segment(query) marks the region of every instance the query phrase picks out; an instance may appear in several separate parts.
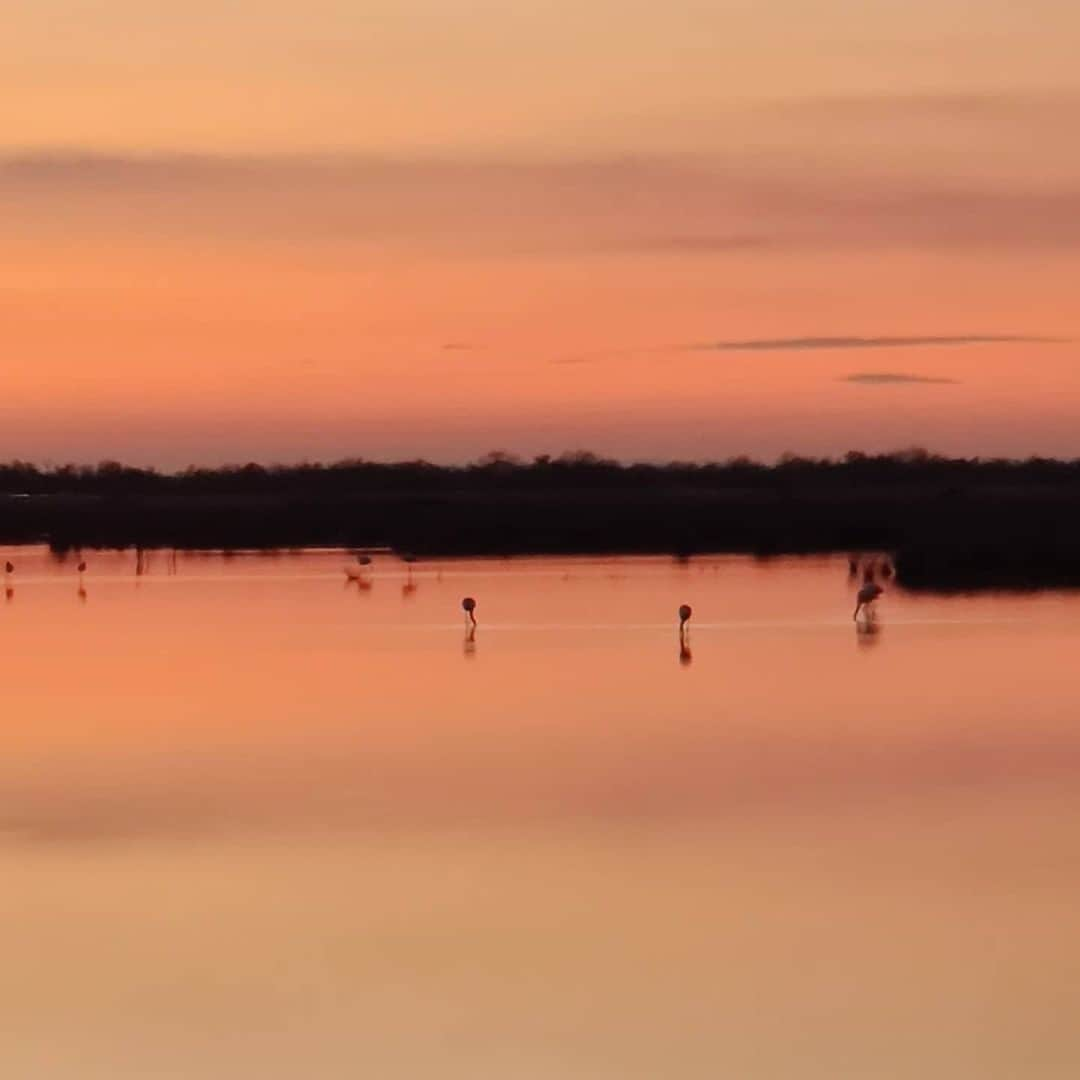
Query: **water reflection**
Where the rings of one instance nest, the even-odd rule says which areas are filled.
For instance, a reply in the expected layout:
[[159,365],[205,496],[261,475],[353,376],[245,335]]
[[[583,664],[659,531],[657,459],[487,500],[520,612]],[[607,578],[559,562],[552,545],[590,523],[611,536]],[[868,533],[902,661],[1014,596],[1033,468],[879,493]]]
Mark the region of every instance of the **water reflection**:
[[[1058,1018],[1080,956],[1075,914],[1080,768],[1071,661],[1080,629],[1080,595],[917,598],[892,588],[882,616],[855,624],[859,648],[889,639],[889,649],[851,655],[845,559],[718,560],[721,575],[693,574],[694,612],[670,664],[670,619],[690,593],[685,572],[665,559],[626,560],[618,585],[600,560],[443,563],[446,578],[403,606],[394,580],[357,605],[341,591],[341,552],[269,560],[180,555],[186,574],[165,583],[166,553],[136,595],[131,553],[92,552],[96,605],[71,616],[74,559],[60,568],[44,552],[16,551],[20,605],[0,615],[4,676],[3,826],[5,938],[5,1073],[61,1080],[158,1076],[163,1045],[176,1075],[209,1079],[357,1074],[355,1001],[376,1010],[367,1031],[381,1076],[504,1078],[523,1060],[539,1076],[809,1077],[830,1077],[925,1076],[928,1053],[951,1080],[1014,1080],[1036,1046],[1072,1076],[1080,1065],[1080,1035]],[[476,634],[452,613],[468,587],[495,622],[480,665]],[[216,1025],[225,1014],[246,1033],[224,1049]],[[287,1021],[269,1051],[256,1037],[268,1018]],[[691,636],[706,642],[706,668],[692,673]],[[446,1033],[431,1051],[416,1030]],[[595,1013],[583,1042],[579,1021],[584,1007]],[[711,678],[713,656],[723,656],[723,680]]]

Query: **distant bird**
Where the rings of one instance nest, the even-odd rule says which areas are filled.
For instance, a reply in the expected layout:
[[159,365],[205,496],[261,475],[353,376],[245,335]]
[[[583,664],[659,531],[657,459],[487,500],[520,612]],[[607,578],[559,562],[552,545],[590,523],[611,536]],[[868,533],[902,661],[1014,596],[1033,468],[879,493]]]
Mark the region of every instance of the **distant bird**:
[[467,596],[462,601],[462,608],[465,614],[467,620],[473,628],[478,624],[475,615],[476,601],[472,596]]
[[5,562],[5,575],[9,575],[13,573],[15,569],[14,565],[10,560]]
[[364,571],[371,565],[372,561],[371,557],[365,554],[356,554],[356,566],[345,566],[345,572],[346,578],[350,581],[354,581],[361,582],[364,578]]
[[692,607],[688,604],[682,604],[678,609],[680,633],[684,633],[688,623],[692,615]]
[[852,619],[857,621],[861,609],[866,608],[870,612],[870,607],[884,591],[880,586],[872,582],[868,582],[859,589],[857,596],[857,602]]
[[85,560],[83,560],[78,563],[77,569],[81,583],[84,574],[87,568],[87,564]]

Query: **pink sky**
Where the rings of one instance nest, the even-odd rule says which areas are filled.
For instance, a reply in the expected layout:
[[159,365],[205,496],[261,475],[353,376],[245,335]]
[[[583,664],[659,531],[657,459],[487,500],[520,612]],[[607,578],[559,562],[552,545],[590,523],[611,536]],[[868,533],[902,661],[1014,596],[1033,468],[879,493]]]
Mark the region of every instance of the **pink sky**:
[[5,122],[0,169],[6,257],[0,269],[4,385],[0,400],[0,458],[127,460],[160,464],[336,456],[470,458],[496,446],[528,454],[582,447],[633,458],[760,456],[923,445],[955,453],[1080,455],[1074,270],[1080,241],[1080,80],[1072,54],[1080,13],[1058,0],[1026,6],[956,0],[879,5],[791,0],[758,4],[474,3],[416,0],[218,6],[202,0],[170,13],[119,0],[104,10],[76,0],[47,0],[18,8],[0,46],[0,93],[20,105]]

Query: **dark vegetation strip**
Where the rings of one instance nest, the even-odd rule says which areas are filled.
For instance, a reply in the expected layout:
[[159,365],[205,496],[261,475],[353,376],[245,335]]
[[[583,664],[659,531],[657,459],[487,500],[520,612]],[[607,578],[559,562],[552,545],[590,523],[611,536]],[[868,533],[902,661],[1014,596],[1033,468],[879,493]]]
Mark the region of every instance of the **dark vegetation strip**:
[[17,462],[0,467],[0,542],[46,541],[56,550],[99,547],[282,548],[312,545],[387,546],[419,556],[547,553],[702,552],[798,553],[830,550],[885,549],[895,552],[899,580],[909,588],[955,589],[1080,584],[1080,461],[951,459],[914,451],[875,457],[852,452],[839,461],[788,457],[770,466],[743,459],[711,464],[623,465],[584,453],[524,462],[496,453],[465,467],[442,467],[420,461],[389,464],[349,461],[328,465],[246,466],[164,473],[115,465],[43,469]]

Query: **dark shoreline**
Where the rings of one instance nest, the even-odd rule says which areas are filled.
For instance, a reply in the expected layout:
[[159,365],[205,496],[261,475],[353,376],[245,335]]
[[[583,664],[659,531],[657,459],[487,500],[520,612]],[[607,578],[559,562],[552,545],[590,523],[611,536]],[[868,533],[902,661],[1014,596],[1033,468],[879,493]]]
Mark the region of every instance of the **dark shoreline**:
[[473,466],[450,468],[414,462],[392,465],[346,462],[331,466],[258,467],[163,474],[113,465],[43,471],[25,465],[0,466],[0,543],[45,542],[58,552],[87,548],[282,549],[306,547],[385,548],[414,555],[663,554],[745,553],[760,556],[838,551],[887,551],[893,554],[899,583],[908,589],[947,590],[1080,586],[1080,462],[955,460],[914,453],[873,457],[853,453],[841,461],[790,459],[772,467],[742,460],[712,465],[623,466],[582,454],[521,464],[498,454]]

